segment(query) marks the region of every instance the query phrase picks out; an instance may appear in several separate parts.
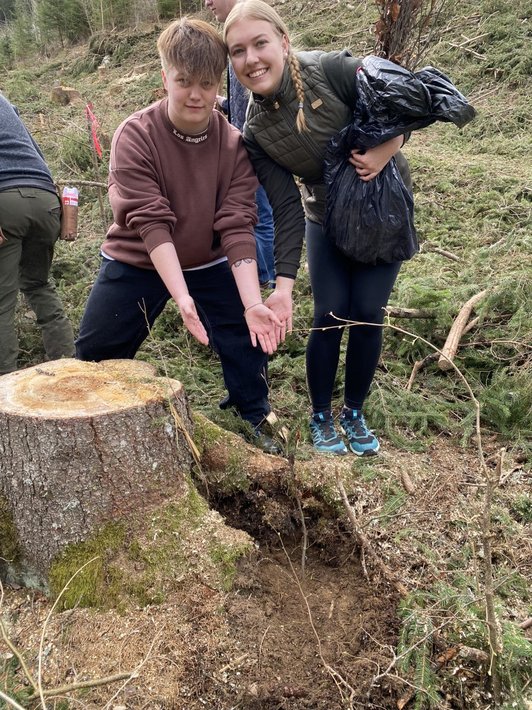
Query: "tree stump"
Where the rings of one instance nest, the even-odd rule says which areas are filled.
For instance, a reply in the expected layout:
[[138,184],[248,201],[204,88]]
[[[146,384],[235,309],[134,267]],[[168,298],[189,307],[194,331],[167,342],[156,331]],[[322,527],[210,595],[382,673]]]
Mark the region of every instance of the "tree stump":
[[166,499],[178,497],[186,491],[185,476],[191,471],[192,457],[187,441],[192,430],[192,422],[184,390],[178,381],[156,376],[154,367],[140,361],[120,360],[91,363],[63,358],[0,377],[0,494],[4,497],[14,525],[25,568],[43,581],[53,559],[67,544],[83,541],[107,522],[144,515]]

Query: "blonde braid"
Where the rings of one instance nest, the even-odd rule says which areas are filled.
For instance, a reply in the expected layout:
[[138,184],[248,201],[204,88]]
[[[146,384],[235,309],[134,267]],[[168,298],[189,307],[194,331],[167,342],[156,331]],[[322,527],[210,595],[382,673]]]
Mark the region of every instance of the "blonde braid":
[[299,105],[296,120],[296,125],[299,132],[307,131],[309,130],[307,126],[303,108],[305,96],[303,82],[301,77],[300,64],[298,58],[290,48],[287,60],[291,77],[295,90]]

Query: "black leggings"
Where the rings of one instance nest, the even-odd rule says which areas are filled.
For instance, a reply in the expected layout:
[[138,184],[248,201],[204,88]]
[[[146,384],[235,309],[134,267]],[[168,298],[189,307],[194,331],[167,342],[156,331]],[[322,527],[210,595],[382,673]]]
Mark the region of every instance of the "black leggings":
[[[306,227],[307,252],[310,278],[314,302],[314,315],[313,328],[340,325],[330,314],[349,320],[382,324],[386,305],[402,263],[369,265],[352,262],[341,254],[324,233],[321,225],[307,220]],[[353,326],[348,329],[348,341],[345,368],[345,386],[344,403],[350,408],[361,409],[370,387],[379,360],[382,344],[382,328],[370,326]],[[313,411],[322,411],[331,407],[332,394],[339,360],[340,346],[344,328],[324,331],[313,330],[309,337],[306,356],[307,377]]]

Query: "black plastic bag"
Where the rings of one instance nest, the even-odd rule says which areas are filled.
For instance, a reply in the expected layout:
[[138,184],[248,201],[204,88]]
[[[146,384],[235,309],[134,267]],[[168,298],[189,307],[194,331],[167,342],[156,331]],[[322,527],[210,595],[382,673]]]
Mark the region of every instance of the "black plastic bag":
[[427,126],[436,121],[451,121],[461,128],[475,116],[474,109],[446,76],[430,66],[413,73],[385,59],[371,56],[365,58],[356,74],[356,105],[352,122],[331,139],[325,158],[324,178],[328,188],[326,214],[324,224],[327,235],[346,256],[363,263],[392,262],[411,258],[418,249],[413,217],[413,199],[405,185],[393,159],[372,181],[362,181],[348,161],[352,148],[365,149],[372,148],[393,138]]
[[324,224],[325,231],[344,255],[357,262],[371,264],[379,262],[391,263],[410,259],[418,250],[418,243],[414,223],[412,195],[406,187],[397,167],[396,160],[392,159],[379,174],[376,178],[370,181],[361,180],[354,167],[347,160],[338,165],[332,190],[328,192],[326,217]]

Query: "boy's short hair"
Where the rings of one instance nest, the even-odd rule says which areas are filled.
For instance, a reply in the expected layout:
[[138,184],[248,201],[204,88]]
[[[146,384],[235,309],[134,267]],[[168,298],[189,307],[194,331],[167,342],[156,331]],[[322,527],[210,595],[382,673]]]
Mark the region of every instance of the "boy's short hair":
[[157,44],[157,48],[160,56],[163,69],[167,71],[171,68],[177,68],[187,76],[201,81],[205,80],[218,82],[227,64],[227,49],[220,35],[211,25],[203,21],[184,17],[172,22],[160,35]]

